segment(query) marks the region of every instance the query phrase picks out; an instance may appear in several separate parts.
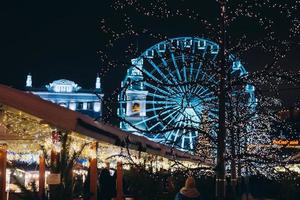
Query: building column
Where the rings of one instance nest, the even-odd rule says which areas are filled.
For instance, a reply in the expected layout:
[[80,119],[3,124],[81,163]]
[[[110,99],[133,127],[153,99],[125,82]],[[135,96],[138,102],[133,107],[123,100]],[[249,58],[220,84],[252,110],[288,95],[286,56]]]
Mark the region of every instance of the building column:
[[90,200],[97,200],[97,182],[98,178],[97,169],[97,144],[96,142],[92,144],[91,149],[90,167],[90,193],[91,195]]
[[45,195],[45,159],[43,155],[40,155],[39,160],[39,196],[42,200]]
[[7,155],[7,145],[5,144],[0,144],[0,199],[6,200],[7,199],[6,192],[6,173]]
[[123,198],[123,171],[122,162],[120,161],[118,162],[117,163],[117,178],[116,183],[117,195],[116,200],[122,200]]

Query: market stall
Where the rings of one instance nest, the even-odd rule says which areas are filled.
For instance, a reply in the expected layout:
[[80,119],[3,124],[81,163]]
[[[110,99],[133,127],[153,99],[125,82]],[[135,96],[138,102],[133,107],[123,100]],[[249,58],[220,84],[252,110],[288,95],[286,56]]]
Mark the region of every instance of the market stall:
[[[209,167],[209,164],[205,164],[199,157],[156,143],[145,138],[127,133],[111,125],[97,121],[85,115],[73,111],[44,100],[30,93],[23,92],[0,84],[0,170],[1,174],[0,185],[0,192],[4,200],[5,191],[9,191],[10,168],[9,170],[6,163],[21,165],[25,163],[29,166],[31,164],[36,164],[40,167],[38,173],[25,167],[17,175],[22,176],[25,185],[33,179],[37,182],[40,195],[43,195],[48,182],[45,181],[52,171],[46,168],[45,156],[49,155],[51,162],[55,162],[55,160],[64,148],[61,138],[67,134],[69,139],[69,147],[68,151],[72,153],[81,152],[75,162],[83,168],[89,168],[91,176],[96,178],[90,180],[90,189],[93,194],[96,194],[96,187],[97,168],[103,167],[106,160],[110,161],[113,167],[120,171],[116,173],[120,176],[122,168],[129,168],[131,164],[142,164],[147,168],[153,170],[170,169],[174,164],[179,162],[183,167]],[[121,183],[123,178],[118,176],[117,181],[119,185],[118,194],[119,199],[122,195]],[[87,173],[79,168],[72,170],[76,173]],[[95,195],[90,199],[97,199]]]

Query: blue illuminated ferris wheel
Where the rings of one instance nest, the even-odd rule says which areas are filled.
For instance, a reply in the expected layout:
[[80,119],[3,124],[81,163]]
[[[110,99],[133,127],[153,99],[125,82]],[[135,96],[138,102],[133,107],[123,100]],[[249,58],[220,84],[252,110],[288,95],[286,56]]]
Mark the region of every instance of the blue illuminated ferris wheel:
[[[213,88],[218,84],[217,67],[216,60],[219,50],[219,46],[215,43],[206,39],[195,37],[180,37],[166,40],[156,44],[146,50],[137,58],[131,60],[132,66],[129,67],[125,78],[121,84],[122,90],[118,97],[119,103],[118,115],[121,119],[120,128],[138,135],[142,135],[152,140],[169,145],[175,146],[180,149],[190,150],[194,149],[201,130],[213,132],[216,130],[216,126],[218,107],[218,100]],[[241,76],[246,76],[247,72],[239,60],[230,54],[229,59],[232,66],[230,70],[232,77]],[[236,92],[245,96],[249,105],[256,101],[254,91],[254,86],[250,85],[246,85],[236,89]]]

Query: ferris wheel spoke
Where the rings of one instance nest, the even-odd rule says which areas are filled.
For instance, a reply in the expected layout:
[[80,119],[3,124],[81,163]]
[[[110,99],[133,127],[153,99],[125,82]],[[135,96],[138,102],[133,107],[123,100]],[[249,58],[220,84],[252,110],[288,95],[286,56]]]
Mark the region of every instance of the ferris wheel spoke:
[[199,106],[193,106],[193,110],[194,109],[196,114],[199,119],[201,118],[201,114],[203,109],[201,105],[201,107]]
[[[176,89],[177,92],[183,92],[182,88],[179,86],[179,84],[174,76],[170,71],[169,69],[168,73],[169,71],[169,74],[174,82],[175,83],[174,88],[177,84],[178,88],[179,89],[175,88],[173,89]],[[167,87],[166,85],[165,87]]]
[[176,86],[165,86],[167,85],[163,86],[164,89],[165,87],[165,89],[170,91],[171,92],[172,91],[171,95],[170,93],[168,94],[173,96],[172,97],[176,96],[181,93],[183,92],[180,87],[176,88],[174,87]]
[[159,83],[162,83],[161,80],[160,80],[155,77],[149,72],[145,69],[143,67],[142,70],[149,78],[154,80],[155,81]]
[[[173,112],[163,119],[164,120],[165,120],[170,116],[174,114],[174,113],[178,111],[178,105],[176,110],[175,108],[168,110],[168,112],[169,112],[173,110],[175,111]],[[158,125],[162,123],[159,121],[158,122],[149,128],[149,130],[151,130]],[[165,115],[167,112],[164,112]]]
[[210,92],[204,95],[202,95],[202,98],[205,99],[210,100],[217,99],[217,97],[213,95],[213,93],[211,90]]
[[160,75],[162,78],[168,82],[168,84],[173,84],[166,76],[159,68],[151,59],[147,59],[147,60],[152,66]]
[[207,104],[208,102],[212,102],[212,100],[216,100],[218,98],[216,97],[206,97],[208,98],[205,98],[204,97],[203,102]]
[[191,93],[195,94],[199,94],[197,93],[203,89],[205,88],[202,86],[197,85],[197,86],[192,88]]
[[211,91],[207,88],[202,88],[205,90],[201,90],[198,92],[199,96],[201,96],[203,98],[207,97],[205,96],[213,95],[213,92]]
[[210,96],[215,96],[214,93],[207,88],[203,91],[200,91],[202,92],[198,95],[201,96],[202,98],[206,98]]
[[211,112],[207,115],[212,119],[218,119],[218,115]]
[[216,108],[210,108],[209,111],[212,112],[218,112],[218,109]]
[[192,81],[193,70],[194,62],[192,61],[190,65],[190,81]]
[[185,136],[184,138],[184,136],[186,131],[184,128],[182,133],[184,134],[182,134],[181,143],[181,148],[184,149]]
[[172,104],[177,104],[177,102],[173,101],[146,101],[146,104],[169,104],[174,105]]
[[174,132],[174,130],[173,130],[169,132],[168,131],[167,140],[167,141],[171,141],[171,136],[175,134],[173,134]]
[[204,89],[206,89],[201,85],[196,85],[196,86],[192,88],[191,93],[199,95],[197,94]]
[[192,133],[190,131],[189,133],[190,147],[190,149],[193,149],[193,140]]
[[172,79],[174,82],[178,87],[177,91],[180,92],[184,92],[184,90],[180,85],[177,80],[178,79],[180,83],[182,80],[182,76],[181,78],[180,72],[178,66],[176,62],[176,60],[173,53],[171,51],[171,56],[173,64],[175,68],[176,72],[178,78],[177,78],[172,74],[171,70],[168,70],[169,73],[172,78]]
[[157,50],[159,49],[155,49],[157,53],[161,59],[162,62],[165,67],[167,67],[168,66],[167,61],[163,58],[162,54]]
[[170,123],[175,119],[177,118],[177,117],[180,113],[181,112],[177,112],[169,121],[164,127],[162,130],[165,130]]
[[193,90],[193,94],[195,94],[195,96],[203,100],[204,98],[202,94],[206,91],[208,91],[208,89],[203,87],[200,87],[194,91]]
[[[166,86],[166,84],[162,84],[162,87],[166,88],[169,91],[171,91],[175,93],[182,92],[181,88],[179,87],[177,88],[175,87],[179,85],[177,81],[176,76],[175,78],[171,70],[167,70],[168,74],[171,78],[171,80],[168,80],[169,85],[171,85],[174,87]],[[166,77],[168,78],[167,74]],[[173,84],[172,82],[173,80]],[[167,68],[167,65],[166,66]]]
[[[166,61],[158,50],[157,48],[156,51],[157,53],[161,59],[164,66],[167,67],[168,67],[167,61]],[[176,79],[172,73],[171,74],[171,70],[167,70],[169,75],[171,76],[173,82],[178,85],[178,83]],[[178,93],[180,89],[181,90],[180,86],[179,89],[179,90],[176,88],[173,89],[176,90]],[[168,90],[170,89],[169,87]]]
[[[202,96],[207,92],[210,92],[208,88],[205,88],[205,89],[201,91],[202,92],[197,95]],[[200,92],[200,91],[199,90],[199,92]]]
[[202,86],[199,86],[195,87],[192,91],[192,93],[197,95],[199,97],[203,97],[203,93],[207,92],[208,90],[209,92],[209,89]]
[[170,106],[166,106],[156,107],[144,110],[147,112],[158,111],[156,110],[167,109],[175,106],[172,106],[174,105]]
[[173,53],[171,51],[171,56],[173,64],[176,70],[179,81],[182,81],[181,75],[180,74],[179,69],[177,65],[176,60]]
[[168,72],[175,84],[178,85],[178,83],[175,76],[171,73],[171,70],[168,70]]
[[166,95],[170,95],[170,93],[164,90],[160,87],[157,87],[151,84],[152,83],[144,82],[145,85],[155,90],[160,92],[161,93]]
[[[148,61],[152,66],[160,75],[163,79],[167,81],[168,84],[173,85],[175,84],[171,82],[167,77],[159,68],[152,60],[148,59]],[[176,92],[174,93],[178,92],[178,90],[174,90],[171,88],[169,88],[167,89],[171,92]],[[161,83],[161,81],[158,82]],[[152,76],[154,77],[153,74]],[[163,83],[162,84],[163,86]]]
[[[216,78],[214,77],[218,74],[215,74],[213,75],[207,80],[210,81],[214,78]],[[214,81],[215,83],[217,82],[215,81]]]
[[182,54],[182,58],[183,72],[185,82],[187,82],[187,75],[185,61],[185,57],[183,52]]
[[154,137],[154,139],[156,139],[161,135],[159,134],[155,134]]
[[[175,146],[174,145],[177,140],[180,129],[179,128],[176,132],[175,136],[174,137],[174,144],[171,146]],[[182,120],[179,120],[179,122],[175,124],[175,127],[181,127],[181,124],[184,122]],[[181,118],[180,119],[183,117],[181,115]],[[182,140],[182,135],[181,138]]]
[[199,80],[198,79],[198,77],[200,73],[200,71],[203,71],[201,70],[202,64],[200,61],[198,68],[197,67],[197,72],[195,77],[195,81]]
[[179,130],[177,130],[174,137],[174,142],[172,146],[174,146],[176,141],[177,141],[178,136],[179,132]]
[[162,99],[169,99],[170,97],[156,94],[154,93],[148,92],[147,95],[154,97],[156,97]]
[[[161,116],[162,116],[168,113],[174,111],[172,110],[176,110],[174,112],[178,111],[180,108],[179,106],[176,106],[171,109],[169,109],[158,114]],[[165,120],[165,119],[166,118],[162,119]]]
[[162,119],[163,120],[165,120],[171,116],[175,113],[179,111],[180,109],[178,106],[176,110],[175,108],[168,110],[163,112],[165,113],[161,114],[161,116],[165,114],[169,113],[171,114],[169,114]]
[[157,118],[158,116],[158,114],[154,115],[152,117],[148,118],[147,118],[132,125],[135,126],[136,126],[151,120]]
[[148,131],[150,131],[158,125],[162,123],[160,121],[158,122],[149,128]]

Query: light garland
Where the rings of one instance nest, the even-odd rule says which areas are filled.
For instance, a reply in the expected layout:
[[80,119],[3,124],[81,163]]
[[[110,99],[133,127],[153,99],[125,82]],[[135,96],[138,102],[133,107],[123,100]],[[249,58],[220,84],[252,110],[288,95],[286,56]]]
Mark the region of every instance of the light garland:
[[[232,80],[228,84],[229,88],[240,81],[244,83],[248,82],[256,86],[259,105],[254,113],[258,116],[247,118],[250,109],[245,107],[235,108],[239,111],[227,121],[227,125],[232,129],[227,132],[241,130],[241,137],[237,139],[237,134],[234,135],[234,145],[242,150],[236,153],[246,173],[249,167],[269,177],[275,166],[270,161],[262,160],[267,158],[276,162],[284,157],[279,155],[279,149],[270,145],[279,127],[291,133],[291,127],[281,122],[273,112],[282,106],[280,100],[276,99],[279,95],[280,87],[284,86],[292,87],[299,82],[300,71],[288,71],[282,70],[281,62],[286,59],[294,41],[300,34],[299,12],[300,2],[296,1],[288,2],[268,0],[264,1],[256,0],[237,2],[224,1],[223,9],[219,10],[219,1],[207,3],[205,7],[199,7],[191,1],[170,1],[157,0],[150,2],[138,0],[113,0],[110,5],[112,13],[117,13],[120,17],[116,26],[114,19],[104,18],[100,20],[100,31],[107,37],[106,46],[98,51],[102,65],[106,66],[101,73],[102,77],[117,68],[126,70],[132,64],[125,62],[140,53],[135,40],[150,41],[165,40],[170,33],[166,31],[157,30],[151,24],[166,22],[179,22],[183,19],[186,24],[182,24],[185,31],[190,21],[193,27],[198,27],[195,36],[202,36],[221,43],[223,35],[220,15],[224,16],[224,23],[226,27],[227,41],[226,51],[241,58],[247,56],[251,51],[262,52],[267,56],[261,70],[250,73],[238,80]],[[244,32],[235,34],[233,26],[237,23],[244,23],[244,19],[261,32],[258,38],[252,38],[251,33]],[[285,39],[278,38],[278,19],[284,19],[287,27]],[[205,152],[212,157],[217,157],[213,152],[217,148],[216,144],[212,144],[199,148],[199,152]],[[121,89],[115,89],[110,96],[106,96],[108,102],[117,102],[117,96]],[[226,141],[227,158],[231,160],[230,143],[229,137]],[[108,109],[109,121],[115,114],[112,108],[116,105],[110,105]],[[211,16],[202,16],[206,13],[204,9],[208,4],[212,9]],[[270,99],[263,96],[264,90],[274,92]],[[151,23],[149,27],[138,22],[144,19]],[[119,44],[126,42],[123,53]],[[271,17],[266,13],[276,13],[276,18]],[[119,26],[119,21],[123,21],[124,26]],[[121,61],[119,57],[125,57]],[[131,157],[135,158],[134,152]],[[118,52],[116,57],[114,51]],[[281,123],[280,127],[277,123]]]
[[31,164],[35,164],[39,162],[39,154],[29,153],[17,153],[11,152],[9,151],[7,156],[7,160],[10,161],[17,161],[23,163]]
[[[2,125],[6,127],[6,134],[17,136],[16,140],[7,140],[8,154],[8,160],[12,162],[16,162],[30,164],[39,164],[39,156],[43,154],[41,146],[49,156],[52,149],[57,152],[61,152],[62,145],[60,140],[54,134],[58,131],[45,124],[41,124],[39,119],[18,111],[5,109],[4,114],[0,122]],[[69,133],[70,151],[69,150],[70,157],[74,152],[78,152],[84,144],[88,144],[79,156],[78,161],[83,167],[87,167],[89,163],[88,159],[97,157],[98,161],[98,167],[104,167],[104,162],[108,160],[112,163],[112,167],[116,168],[117,162],[120,161],[124,164],[124,167],[129,169],[129,165],[135,165],[144,166],[148,169],[152,168],[155,172],[161,169],[167,169],[174,164],[174,162],[160,156],[155,156],[148,153],[120,147],[101,142],[98,142],[98,148],[96,153],[95,140],[75,132]],[[183,161],[185,166],[191,166],[196,164],[194,163]],[[56,138],[54,142],[53,137]],[[66,134],[62,132],[61,134]]]

